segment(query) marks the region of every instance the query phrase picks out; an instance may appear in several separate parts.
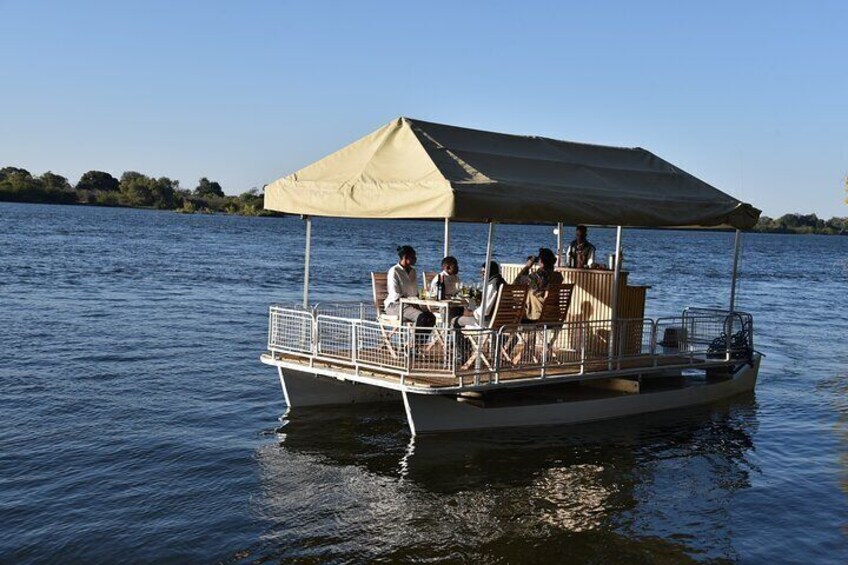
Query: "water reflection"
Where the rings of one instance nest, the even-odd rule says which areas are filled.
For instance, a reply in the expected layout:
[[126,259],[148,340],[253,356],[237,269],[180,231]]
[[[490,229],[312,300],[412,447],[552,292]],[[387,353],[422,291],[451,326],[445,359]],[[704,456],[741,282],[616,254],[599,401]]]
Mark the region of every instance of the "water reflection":
[[269,525],[261,543],[238,555],[245,559],[387,560],[472,559],[485,562],[521,560],[531,550],[534,559],[595,560],[607,550],[610,557],[678,562],[692,558],[735,559],[729,515],[733,494],[750,486],[752,439],[758,424],[753,396],[724,405],[569,428],[519,430],[409,438],[402,413],[392,407],[323,409],[319,414],[301,410],[275,442],[257,451],[263,486],[261,499],[255,501],[256,510]]
[[[848,495],[848,371],[823,381],[819,384],[818,389],[825,393],[827,398],[837,415],[836,431],[843,445],[839,455],[840,471],[840,488]],[[848,526],[844,526],[844,531],[848,536]]]

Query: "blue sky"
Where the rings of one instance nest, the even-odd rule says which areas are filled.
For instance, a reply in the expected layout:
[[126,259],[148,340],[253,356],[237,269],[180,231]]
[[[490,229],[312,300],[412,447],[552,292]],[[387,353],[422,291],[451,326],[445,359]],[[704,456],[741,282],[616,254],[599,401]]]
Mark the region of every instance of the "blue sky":
[[364,135],[400,115],[470,127],[611,145],[644,147],[714,185],[763,209],[769,215],[796,212],[846,216],[843,179],[848,170],[848,2],[435,2],[57,2],[0,0],[0,165],[22,166],[39,175],[49,169],[75,181],[88,169],[106,170],[117,176],[126,169],[175,179],[192,189],[201,175],[220,182],[228,193],[237,194],[291,172]]

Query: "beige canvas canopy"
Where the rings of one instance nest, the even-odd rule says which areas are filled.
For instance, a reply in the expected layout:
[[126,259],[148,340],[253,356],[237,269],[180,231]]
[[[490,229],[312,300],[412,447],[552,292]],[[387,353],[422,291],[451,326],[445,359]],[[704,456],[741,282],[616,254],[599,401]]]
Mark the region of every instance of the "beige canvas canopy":
[[268,185],[265,192],[265,209],[288,213],[330,217],[444,219],[481,222],[532,223],[538,222],[651,227],[697,226],[731,226],[741,230],[754,226],[761,211],[728,195],[641,148],[623,148],[568,142],[539,137],[502,134],[439,124],[401,117],[321,160]]

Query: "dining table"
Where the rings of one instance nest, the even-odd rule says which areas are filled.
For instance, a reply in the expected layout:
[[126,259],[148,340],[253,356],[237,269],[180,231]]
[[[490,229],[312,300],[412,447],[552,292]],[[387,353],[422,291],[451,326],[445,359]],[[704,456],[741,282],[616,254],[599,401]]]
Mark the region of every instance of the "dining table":
[[466,307],[469,303],[469,299],[460,297],[455,297],[439,300],[432,298],[405,297],[400,299],[399,314],[399,318],[403,320],[403,310],[406,305],[413,305],[425,310],[440,312],[440,316],[441,322],[444,329],[448,329],[450,325],[449,313],[451,308],[462,307]]

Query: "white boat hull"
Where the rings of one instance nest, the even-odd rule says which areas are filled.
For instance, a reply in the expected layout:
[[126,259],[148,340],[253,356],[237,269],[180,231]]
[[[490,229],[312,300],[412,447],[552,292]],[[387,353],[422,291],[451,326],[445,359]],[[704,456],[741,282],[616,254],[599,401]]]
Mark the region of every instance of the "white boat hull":
[[737,370],[730,379],[699,386],[636,394],[600,399],[490,408],[459,402],[452,396],[427,395],[404,392],[403,397],[410,428],[413,435],[427,433],[498,428],[573,424],[618,418],[715,402],[753,390],[756,382],[761,356],[755,355],[752,365],[745,364]]
[[413,435],[439,432],[536,426],[563,425],[605,420],[711,403],[754,390],[762,356],[755,354],[751,364],[743,364],[728,378],[698,385],[632,394],[617,395],[596,399],[557,401],[528,405],[486,406],[485,402],[458,402],[455,394],[420,394],[404,388],[395,389],[369,385],[306,370],[277,367],[286,404],[291,408],[403,401],[410,429]]
[[401,401],[401,393],[395,390],[365,385],[352,382],[339,380],[332,377],[320,376],[315,373],[291,370],[278,367],[280,382],[286,403],[289,408],[362,403],[384,402],[388,401],[397,402]]

